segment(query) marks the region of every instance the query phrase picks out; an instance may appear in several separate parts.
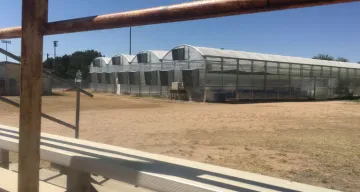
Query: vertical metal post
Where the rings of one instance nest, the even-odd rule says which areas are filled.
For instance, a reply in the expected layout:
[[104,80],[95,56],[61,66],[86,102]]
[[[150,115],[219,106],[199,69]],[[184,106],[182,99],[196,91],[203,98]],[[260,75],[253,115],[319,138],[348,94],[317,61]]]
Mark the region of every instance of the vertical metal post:
[[187,59],[188,65],[188,69],[190,69],[190,51],[189,47],[187,47],[188,55]]
[[236,71],[237,69],[236,76],[236,100],[240,99],[238,97],[239,82],[239,67],[240,63],[238,58],[237,61],[237,66]]
[[313,95],[313,99],[315,99],[316,95],[316,78],[314,74],[314,69],[313,68],[315,67],[311,66],[310,71],[310,75],[312,80],[313,90],[314,91]]
[[288,76],[288,80],[289,86],[288,84],[289,97],[291,98],[292,97],[291,86],[291,78],[292,64],[289,64],[289,69],[288,74],[289,72]]
[[352,69],[355,71],[353,79],[354,82],[355,80],[355,86],[354,84],[355,88],[354,91],[354,95],[358,94],[357,93],[358,86],[357,88],[358,84],[357,80],[358,70],[356,69]]
[[160,71],[162,71],[163,69],[163,60],[160,60],[160,70],[158,73],[158,77],[160,88],[160,98],[162,95],[162,86],[160,76]]
[[303,65],[300,65],[300,99],[302,97],[302,93],[303,81]]
[[253,94],[254,88],[253,76],[254,66],[253,67],[254,62],[253,59],[251,62],[251,74],[250,78],[251,82],[251,99],[253,102],[254,98],[254,92]]
[[267,99],[267,60],[264,64],[264,95],[266,101]]
[[207,57],[204,57],[205,62],[204,73],[204,96],[203,101],[205,104],[206,100],[207,94],[206,96],[207,90],[207,63],[208,65]]
[[133,54],[132,53],[132,27],[130,27],[129,32],[130,33],[129,36],[130,36],[129,39],[129,55]]
[[79,128],[80,112],[80,91],[81,90],[77,89],[76,100],[76,120],[75,124],[76,128],[75,133],[75,138],[77,138],[78,140],[79,136]]
[[41,113],[42,83],[42,73],[43,39],[44,27],[47,21],[48,0],[22,0],[22,23],[21,56],[21,84],[20,103],[19,144],[19,160],[18,189],[19,192],[39,192],[39,174],[40,152]]
[[225,59],[221,58],[221,89],[223,93],[224,89],[224,79],[223,68],[224,60]]
[[143,68],[143,64],[141,63],[139,63],[139,83],[138,94],[141,95],[141,89],[142,81],[142,77],[141,79],[142,74],[144,74]]
[[[149,77],[151,77],[150,80],[150,84],[149,91],[149,95],[152,95],[152,76]],[[151,64],[150,62],[149,67],[150,74],[151,76]]]
[[330,69],[329,82],[328,87],[329,93],[329,97],[332,98],[332,67],[330,67]]
[[[280,73],[280,63],[277,63],[277,76],[278,80],[281,74]],[[277,100],[281,99],[280,98],[279,88],[278,87],[277,94]]]

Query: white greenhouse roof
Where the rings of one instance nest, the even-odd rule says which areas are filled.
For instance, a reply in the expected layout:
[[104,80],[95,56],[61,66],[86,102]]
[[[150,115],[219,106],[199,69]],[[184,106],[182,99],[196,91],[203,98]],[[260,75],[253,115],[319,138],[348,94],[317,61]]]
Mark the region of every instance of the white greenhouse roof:
[[186,45],[181,46],[189,46],[194,48],[201,53],[203,57],[216,57],[221,58],[238,59],[257,60],[261,61],[280,62],[285,63],[306,64],[311,65],[328,66],[360,69],[360,64],[354,63],[343,62],[333,61],[320,60],[307,58],[296,57],[276,55],[257,53],[239,51],[231,50],[227,50],[219,49],[215,48],[201,47]]
[[116,54],[118,55],[115,55],[111,58],[117,57],[121,57],[121,56],[125,57],[128,61],[129,62],[130,62],[134,59],[135,55],[120,54]]

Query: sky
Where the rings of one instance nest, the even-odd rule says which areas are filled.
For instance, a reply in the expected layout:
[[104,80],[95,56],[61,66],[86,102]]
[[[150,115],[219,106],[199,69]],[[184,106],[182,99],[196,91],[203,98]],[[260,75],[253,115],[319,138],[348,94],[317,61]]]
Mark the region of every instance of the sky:
[[[132,27],[132,54],[145,50],[169,50],[181,44],[188,44],[193,45],[253,52],[291,56],[310,57],[322,53],[331,55],[335,57],[344,57],[353,62],[360,62],[360,2],[342,4],[269,12],[200,20]],[[57,55],[70,54],[75,51],[80,50],[94,49],[109,57],[122,53],[129,54],[129,28],[116,29],[46,36],[44,38],[44,58],[48,52],[53,58],[53,41],[58,40]],[[180,3],[186,0],[49,0],[49,22],[53,21],[133,10]],[[12,27],[21,25],[21,0],[1,0],[0,28]],[[15,54],[20,55],[20,39],[11,39],[12,43],[8,46],[8,50]],[[5,60],[5,56],[0,55],[0,61]],[[5,44],[0,43],[0,47],[5,48]]]

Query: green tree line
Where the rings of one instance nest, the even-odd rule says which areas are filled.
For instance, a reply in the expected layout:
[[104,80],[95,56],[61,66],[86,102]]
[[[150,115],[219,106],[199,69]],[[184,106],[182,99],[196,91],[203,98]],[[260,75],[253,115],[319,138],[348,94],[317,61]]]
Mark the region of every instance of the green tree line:
[[101,57],[103,56],[100,52],[93,50],[86,50],[84,51],[77,51],[68,56],[67,54],[55,58],[55,67],[54,64],[54,58],[48,58],[43,62],[43,66],[44,68],[52,70],[54,74],[62,78],[67,79],[74,79],[78,70],[82,71],[82,75],[83,79],[86,79],[88,75],[89,71],[89,66],[93,60],[97,57]]

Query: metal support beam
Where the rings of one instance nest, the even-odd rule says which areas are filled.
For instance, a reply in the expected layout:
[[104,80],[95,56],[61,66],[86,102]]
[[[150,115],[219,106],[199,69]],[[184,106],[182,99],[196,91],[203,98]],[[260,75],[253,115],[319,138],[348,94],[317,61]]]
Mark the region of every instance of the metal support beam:
[[267,99],[267,73],[268,75],[267,70],[267,62],[265,62],[264,67],[264,95],[266,101]]
[[204,93],[203,102],[206,102],[207,92],[207,68],[208,62],[206,57],[204,57],[205,62],[204,71],[204,91],[203,91]]
[[21,51],[21,74],[20,111],[19,152],[19,164],[18,187],[18,192],[39,192],[39,174],[40,152],[41,113],[42,83],[42,73],[43,39],[44,27],[47,22],[48,0],[22,0],[22,28]]
[[221,58],[221,89],[223,93],[224,89],[224,74],[223,70],[224,60],[225,59]]
[[[280,10],[332,4],[350,2],[355,2],[358,0],[273,0],[222,0],[220,1],[196,1],[173,5],[125,12],[95,16],[52,22],[47,24],[44,29],[45,35],[50,35],[67,33],[96,30],[118,28],[147,25],[153,24],[192,20],[227,16],[253,13]],[[21,37],[21,27],[13,27],[0,30],[0,39],[18,38]]]
[[80,113],[80,92],[81,91],[77,90],[76,99],[76,117],[75,128],[76,126],[75,131],[75,138],[79,138],[79,129]]
[[239,67],[240,63],[238,58],[237,61],[237,65],[236,72],[237,70],[236,75],[236,100],[240,99],[238,98],[239,94],[238,92],[239,86]]

